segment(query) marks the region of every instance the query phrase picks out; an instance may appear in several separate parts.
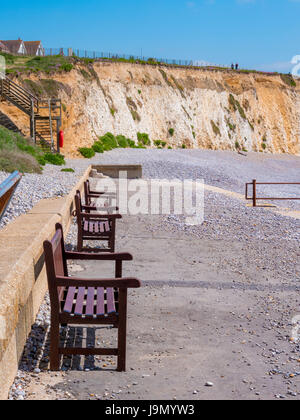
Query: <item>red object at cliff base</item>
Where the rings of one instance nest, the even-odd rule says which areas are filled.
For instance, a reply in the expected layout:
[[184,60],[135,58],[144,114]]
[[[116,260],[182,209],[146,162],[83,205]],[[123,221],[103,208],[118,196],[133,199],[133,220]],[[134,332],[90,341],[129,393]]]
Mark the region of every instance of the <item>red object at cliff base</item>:
[[63,148],[64,144],[64,133],[65,132],[61,131],[59,133],[59,147],[62,148]]

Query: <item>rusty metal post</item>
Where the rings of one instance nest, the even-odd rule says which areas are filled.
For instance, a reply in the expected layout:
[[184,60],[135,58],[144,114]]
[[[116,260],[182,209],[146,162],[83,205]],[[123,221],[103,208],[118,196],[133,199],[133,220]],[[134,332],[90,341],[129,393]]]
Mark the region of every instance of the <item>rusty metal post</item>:
[[255,180],[253,180],[253,207],[256,207],[257,205],[257,181]]

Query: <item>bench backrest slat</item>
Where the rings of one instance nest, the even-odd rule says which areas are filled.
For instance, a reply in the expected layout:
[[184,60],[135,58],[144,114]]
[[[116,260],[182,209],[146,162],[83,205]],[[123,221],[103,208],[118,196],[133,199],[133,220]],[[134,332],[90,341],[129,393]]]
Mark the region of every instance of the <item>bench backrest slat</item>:
[[88,179],[84,184],[84,188],[85,202],[86,205],[90,205],[91,201],[90,197],[89,199],[90,189],[90,184]]
[[63,258],[63,253],[61,241],[62,237],[61,231],[59,230],[58,230],[55,235],[51,242],[52,243],[54,260],[55,274],[58,276],[64,276],[65,274]]
[[44,243],[45,259],[47,271],[48,283],[51,300],[59,305],[59,303],[63,298],[65,287],[56,287],[55,281],[57,276],[68,276],[67,263],[66,264],[64,243],[62,227],[59,223],[56,226],[56,233],[51,241],[45,241]]

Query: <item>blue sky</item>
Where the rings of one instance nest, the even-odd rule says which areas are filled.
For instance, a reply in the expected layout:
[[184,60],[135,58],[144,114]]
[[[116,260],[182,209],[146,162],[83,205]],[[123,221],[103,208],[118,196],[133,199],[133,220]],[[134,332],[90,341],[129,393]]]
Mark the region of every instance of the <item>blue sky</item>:
[[292,67],[290,63],[293,56],[300,54],[299,20],[300,16],[300,0],[116,0],[112,1],[106,0],[62,0],[26,1],[14,0],[12,4],[2,1],[0,13],[1,18],[0,39],[15,39],[19,37],[25,40],[41,39],[45,47],[70,47],[82,49],[138,55],[150,56],[160,58],[202,60],[218,64],[230,64],[238,61],[242,67],[290,72]]

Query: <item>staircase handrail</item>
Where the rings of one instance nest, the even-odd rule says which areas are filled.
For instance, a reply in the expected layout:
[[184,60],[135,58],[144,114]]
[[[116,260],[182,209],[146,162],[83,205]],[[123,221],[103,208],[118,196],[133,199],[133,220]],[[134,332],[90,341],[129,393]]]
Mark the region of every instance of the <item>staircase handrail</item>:
[[4,76],[2,80],[8,81],[11,84],[18,90],[23,93],[25,92],[28,96],[36,102],[39,102],[39,99],[30,92],[16,83],[14,82],[6,76]]

